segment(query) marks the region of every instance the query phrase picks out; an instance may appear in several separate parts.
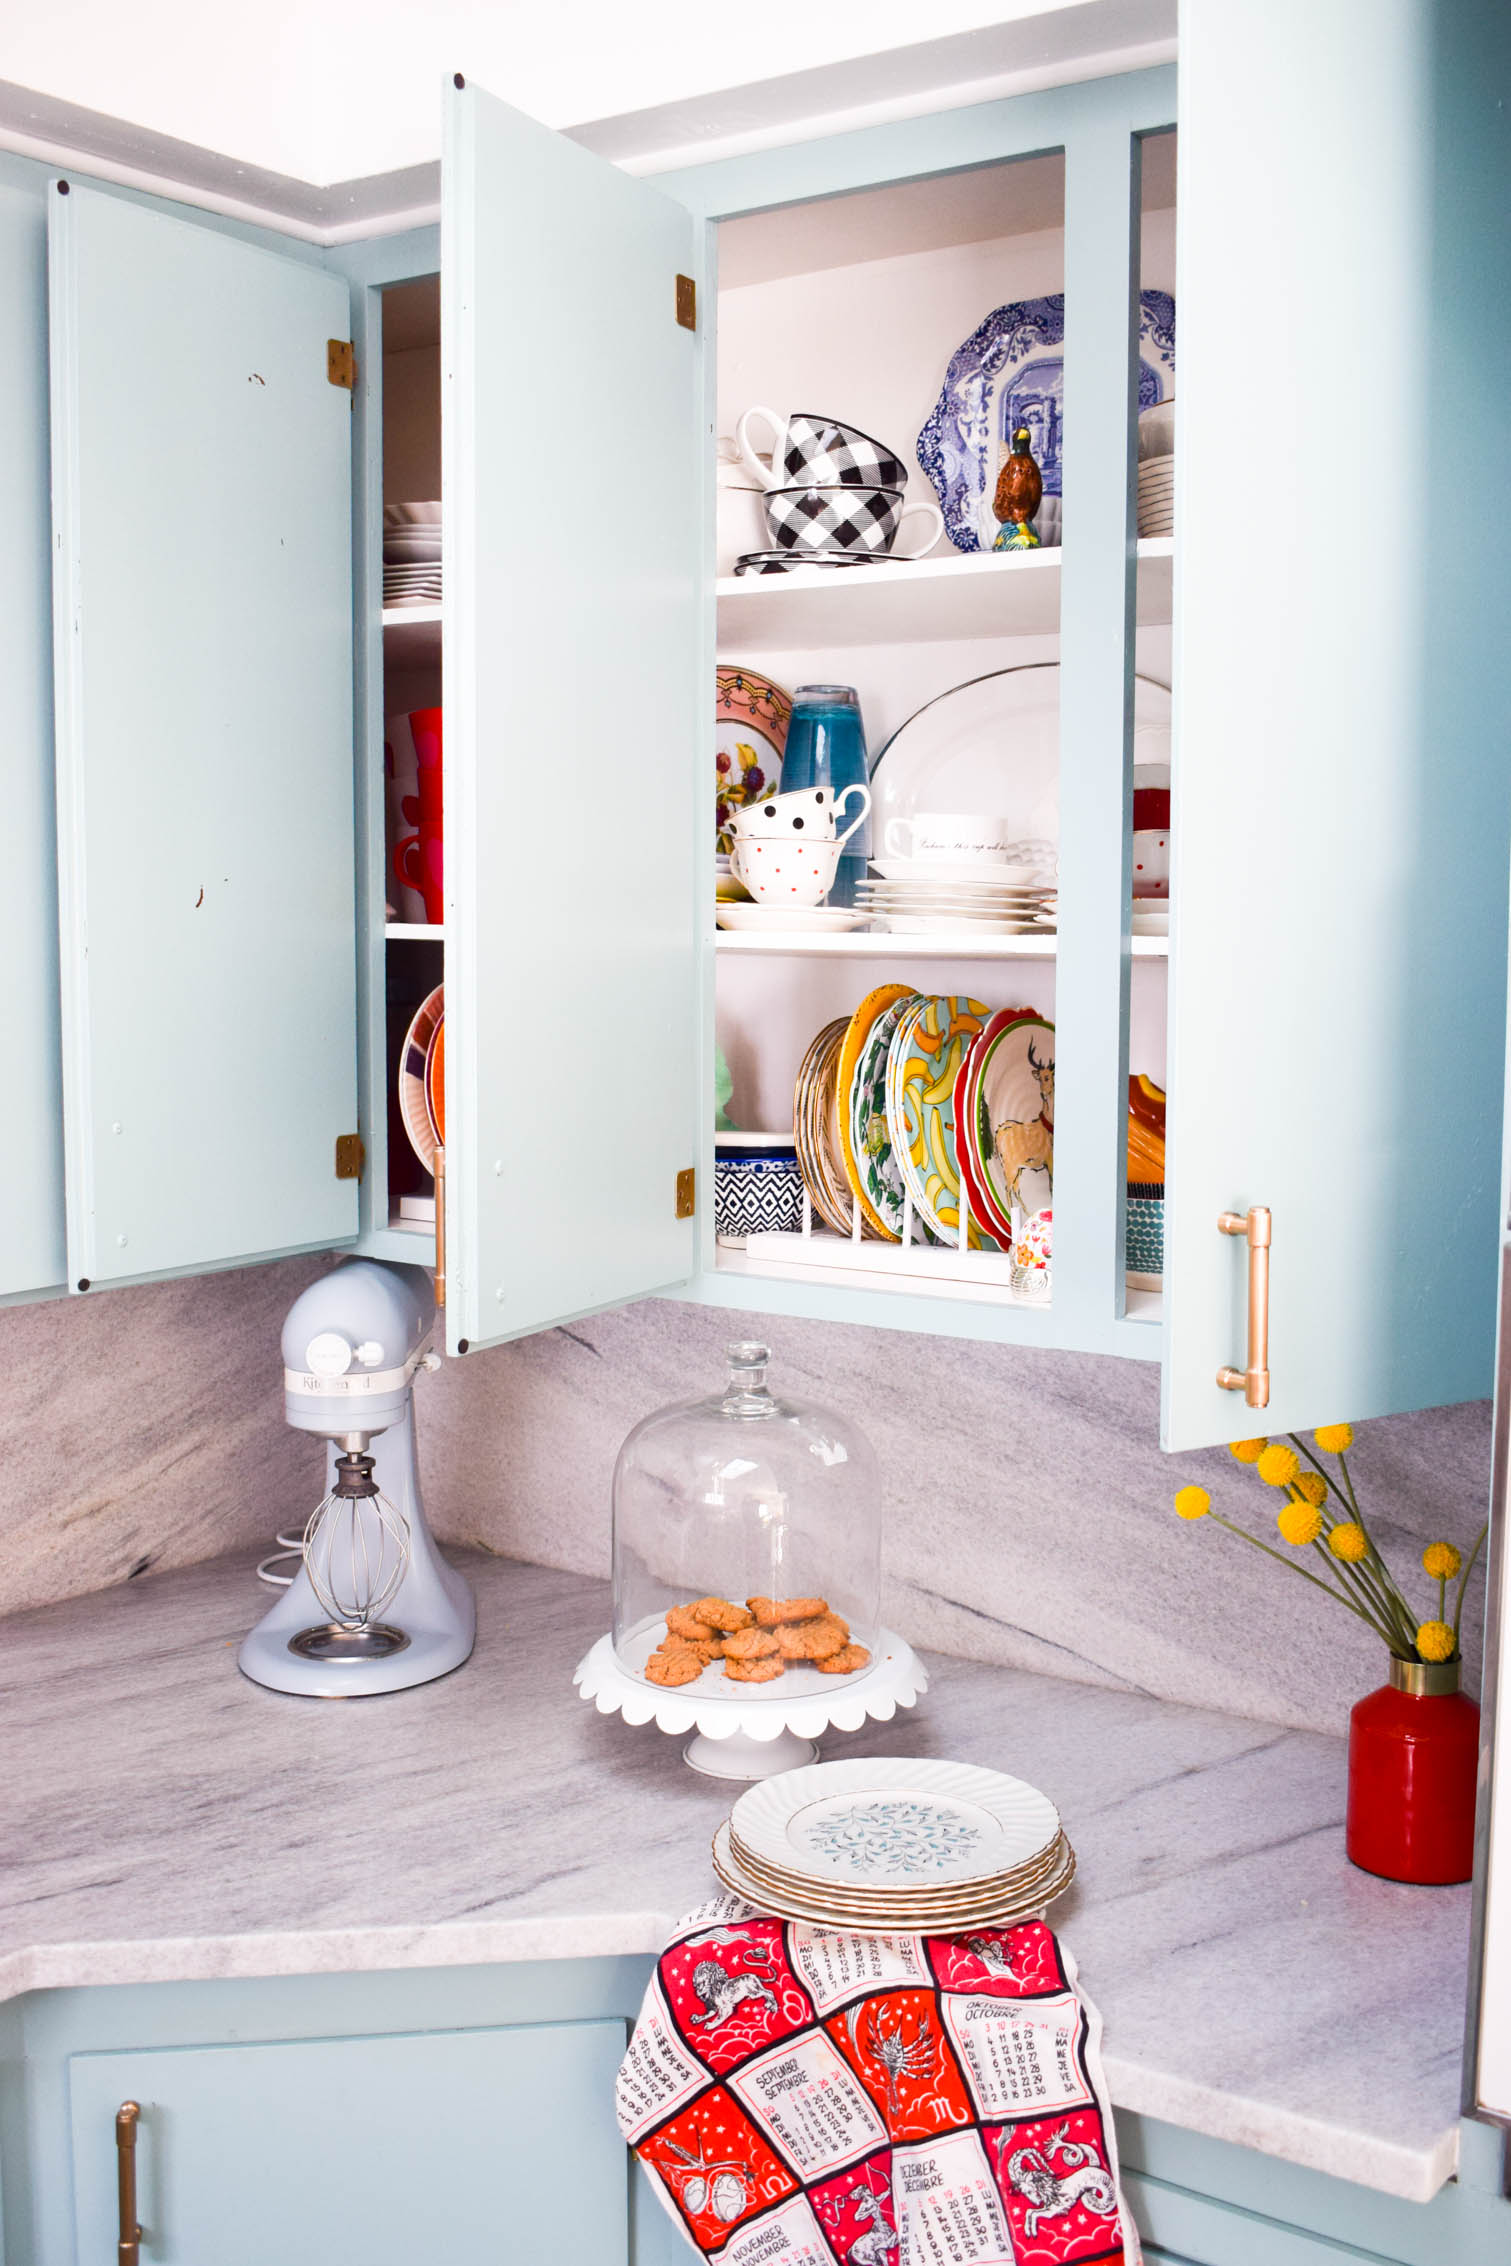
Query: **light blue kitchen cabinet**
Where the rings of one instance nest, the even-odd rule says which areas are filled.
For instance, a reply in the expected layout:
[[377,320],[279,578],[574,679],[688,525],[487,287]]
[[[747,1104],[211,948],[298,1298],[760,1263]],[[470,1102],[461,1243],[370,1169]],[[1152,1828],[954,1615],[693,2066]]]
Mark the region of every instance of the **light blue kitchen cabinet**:
[[348,337],[348,292],[320,267],[63,178],[49,200],[57,749],[69,1278],[81,1287],[341,1240],[356,1230],[355,1185],[338,1176],[337,1140],[356,1133],[351,749],[350,398],[331,378],[329,342]]
[[0,961],[7,974],[0,992],[0,1060],[6,1065],[4,1196],[0,1203],[0,1299],[59,1286],[65,1273],[56,877],[52,761],[45,246],[35,192],[27,172],[13,160],[0,160],[0,460],[6,467],[6,536],[0,547],[0,685],[4,686],[5,718],[0,737],[0,805],[5,815],[6,875],[0,893]]
[[325,2266],[342,2259],[397,2266],[432,2257],[456,2263],[550,2258],[561,2266],[627,2266],[626,2154],[614,2120],[614,2076],[626,2042],[623,2022],[604,2021],[77,2055],[68,2067],[78,2266],[109,2258],[120,2233],[115,2115],[125,2100],[139,2105],[135,2150],[143,2255],[167,2266]]
[[[1186,0],[1181,11],[1180,359],[1176,472],[1176,715],[1164,1431],[1171,1447],[1477,1397],[1489,1391],[1493,1351],[1505,984],[1511,652],[1505,514],[1511,471],[1504,388],[1511,347],[1506,211],[1511,191],[1511,17],[1499,0],[1279,0]],[[1221,1213],[1271,1213],[1268,1406],[1251,1414],[1215,1371],[1249,1367],[1245,1241],[1218,1232]]]

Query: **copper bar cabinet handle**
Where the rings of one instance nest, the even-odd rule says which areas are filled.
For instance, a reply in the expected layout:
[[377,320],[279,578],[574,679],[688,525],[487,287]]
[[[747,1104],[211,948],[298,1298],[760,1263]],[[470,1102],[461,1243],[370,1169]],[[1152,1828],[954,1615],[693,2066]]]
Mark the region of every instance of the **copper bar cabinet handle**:
[[140,2243],[142,2231],[137,2219],[136,2148],[140,2107],[135,2101],[129,2100],[122,2103],[115,2116],[118,2184],[119,2235],[116,2266],[140,2266]]
[[446,1301],[445,1198],[445,1148],[438,1143],[434,1158],[435,1216],[435,1267],[434,1294],[437,1308],[444,1309]]
[[1258,1410],[1269,1406],[1270,1380],[1268,1344],[1269,1322],[1269,1265],[1272,1225],[1270,1208],[1256,1205],[1243,1214],[1226,1212],[1219,1215],[1217,1226],[1223,1235],[1245,1238],[1248,1251],[1248,1338],[1247,1367],[1241,1370],[1225,1366],[1217,1371],[1217,1382],[1223,1390],[1244,1392],[1247,1407]]

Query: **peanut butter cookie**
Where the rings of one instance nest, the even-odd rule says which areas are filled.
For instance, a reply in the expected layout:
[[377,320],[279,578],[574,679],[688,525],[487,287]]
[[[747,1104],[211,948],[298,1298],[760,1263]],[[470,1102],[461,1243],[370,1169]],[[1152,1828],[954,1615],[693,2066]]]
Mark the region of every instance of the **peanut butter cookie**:
[[848,1626],[835,1616],[827,1615],[818,1619],[805,1621],[795,1626],[785,1626],[777,1631],[779,1649],[784,1659],[811,1662],[822,1661],[841,1651],[849,1642]]
[[694,1650],[676,1654],[654,1653],[647,1659],[644,1670],[646,1679],[659,1686],[678,1687],[694,1681],[702,1674],[705,1663],[699,1659]]
[[781,1624],[803,1622],[818,1618],[828,1613],[827,1601],[822,1598],[813,1597],[783,1600],[766,1597],[752,1597],[746,1601],[756,1622],[761,1627],[773,1628]]
[[871,1655],[866,1647],[852,1643],[833,1654],[814,1663],[822,1673],[836,1675],[855,1673],[869,1665]]
[[665,1617],[669,1633],[683,1636],[696,1642],[713,1642],[717,1633],[710,1625],[700,1620],[690,1607],[679,1605],[668,1609]]
[[728,1680],[744,1683],[764,1683],[783,1675],[785,1664],[778,1655],[773,1654],[750,1659],[726,1659],[724,1673]]
[[751,1625],[752,1615],[746,1607],[718,1597],[706,1597],[695,1602],[687,1608],[696,1618],[717,1632],[726,1633],[743,1630]]
[[681,1653],[693,1653],[703,1664],[722,1655],[723,1639],[696,1640],[669,1632],[657,1648],[658,1653],[671,1656]]
[[779,1650],[777,1636],[766,1630],[752,1626],[736,1632],[723,1640],[723,1651],[726,1659],[745,1661],[776,1655]]

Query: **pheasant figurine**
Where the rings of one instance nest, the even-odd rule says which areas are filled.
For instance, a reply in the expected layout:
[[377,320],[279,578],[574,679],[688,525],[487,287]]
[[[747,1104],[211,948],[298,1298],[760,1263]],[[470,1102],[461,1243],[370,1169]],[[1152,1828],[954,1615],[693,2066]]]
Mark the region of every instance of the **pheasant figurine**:
[[1043,484],[1041,471],[1030,451],[1030,432],[1026,425],[1019,425],[1013,432],[1010,453],[998,477],[993,508],[1000,527],[993,548],[997,550],[1039,548],[1041,542],[1033,523],[1042,498]]

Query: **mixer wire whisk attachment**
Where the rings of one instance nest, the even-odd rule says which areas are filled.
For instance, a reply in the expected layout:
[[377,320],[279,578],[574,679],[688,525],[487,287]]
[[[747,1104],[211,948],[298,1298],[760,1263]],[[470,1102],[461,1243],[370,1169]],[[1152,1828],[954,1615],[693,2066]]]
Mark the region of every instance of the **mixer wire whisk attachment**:
[[367,1630],[397,1594],[410,1562],[409,1522],[376,1486],[373,1456],[350,1448],[336,1457],[336,1481],[309,1519],[302,1538],[306,1576],[323,1610],[343,1629]]

